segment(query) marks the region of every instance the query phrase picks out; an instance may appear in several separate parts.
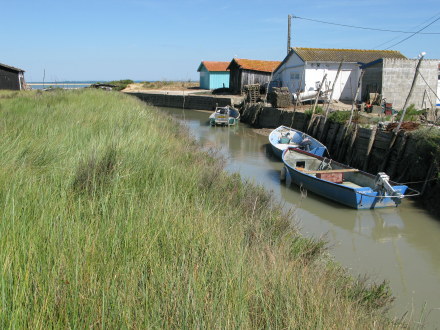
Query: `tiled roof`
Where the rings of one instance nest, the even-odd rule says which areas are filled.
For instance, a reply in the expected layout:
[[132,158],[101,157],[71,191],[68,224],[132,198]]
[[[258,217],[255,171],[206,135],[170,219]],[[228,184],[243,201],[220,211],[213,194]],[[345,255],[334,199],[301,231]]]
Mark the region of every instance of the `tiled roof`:
[[280,64],[282,62],[278,61],[269,61],[257,60],[241,59],[235,58],[234,57],[233,62],[235,61],[238,66],[242,69],[249,70],[265,72],[271,72],[275,70]]
[[207,70],[208,71],[212,72],[227,71],[227,67],[228,67],[230,62],[209,61],[202,61],[200,67],[199,65],[198,71],[202,70],[201,69],[201,66],[204,65]]
[[24,70],[14,67],[0,63],[0,67],[3,67],[14,71],[21,72],[25,72]]
[[294,47],[293,50],[300,56],[303,61],[311,61],[334,62],[339,62],[343,60],[345,62],[354,62],[367,63],[383,58],[393,58],[406,59],[406,57],[398,51],[386,50],[370,50],[348,49],[333,49],[311,48],[306,48]]

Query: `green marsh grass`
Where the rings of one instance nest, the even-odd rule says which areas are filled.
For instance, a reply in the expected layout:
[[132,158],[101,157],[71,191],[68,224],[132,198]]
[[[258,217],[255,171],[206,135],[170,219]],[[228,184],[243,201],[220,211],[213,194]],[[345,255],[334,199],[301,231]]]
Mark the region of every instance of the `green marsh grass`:
[[305,328],[387,328],[400,326],[387,318],[385,311],[391,299],[386,285],[370,286],[349,276],[327,257],[325,242],[301,237],[291,225],[291,221],[263,189],[242,181],[239,175],[228,175],[221,171],[221,161],[201,152],[185,130],[169,117],[127,95],[100,90],[0,93],[0,328]]

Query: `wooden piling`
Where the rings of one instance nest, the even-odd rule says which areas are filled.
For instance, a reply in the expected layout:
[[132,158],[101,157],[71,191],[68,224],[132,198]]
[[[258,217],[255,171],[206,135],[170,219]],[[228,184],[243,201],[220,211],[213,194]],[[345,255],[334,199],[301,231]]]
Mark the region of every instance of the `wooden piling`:
[[365,155],[365,159],[363,169],[365,171],[367,171],[369,163],[370,156],[374,141],[375,141],[377,130],[377,126],[375,126],[371,131],[371,132],[368,145],[366,154]]
[[349,166],[351,164],[353,148],[353,146],[357,137],[358,133],[358,127],[357,123],[354,127],[354,130],[350,133],[352,134],[351,137],[349,147],[345,156],[346,162]]

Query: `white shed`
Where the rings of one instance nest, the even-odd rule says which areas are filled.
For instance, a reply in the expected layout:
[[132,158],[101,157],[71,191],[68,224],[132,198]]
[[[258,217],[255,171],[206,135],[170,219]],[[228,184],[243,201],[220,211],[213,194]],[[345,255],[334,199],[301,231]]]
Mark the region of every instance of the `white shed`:
[[[333,100],[343,100],[352,101],[355,95],[357,86],[361,71],[360,65],[374,61],[381,58],[407,58],[398,51],[374,50],[336,49],[304,48],[294,47],[274,72],[272,80],[284,87],[288,87],[291,93],[304,92],[312,92],[317,90],[325,74],[327,75],[322,91],[330,90],[336,77],[339,65],[342,60],[343,62],[333,93]],[[362,99],[360,94],[357,99]]]
[[437,97],[436,104],[437,108],[440,108],[440,62],[438,65],[438,78],[437,93]]

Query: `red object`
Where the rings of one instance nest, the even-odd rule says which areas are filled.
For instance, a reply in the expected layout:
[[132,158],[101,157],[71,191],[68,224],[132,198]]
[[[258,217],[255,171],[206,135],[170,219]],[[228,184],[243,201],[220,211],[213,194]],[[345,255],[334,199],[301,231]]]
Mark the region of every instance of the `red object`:
[[334,173],[318,173],[317,172],[316,177],[320,179],[325,180],[336,183],[342,183],[343,181],[343,173],[341,172],[336,172]]
[[385,111],[385,115],[392,115],[392,110],[390,110],[386,109]]

